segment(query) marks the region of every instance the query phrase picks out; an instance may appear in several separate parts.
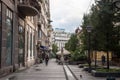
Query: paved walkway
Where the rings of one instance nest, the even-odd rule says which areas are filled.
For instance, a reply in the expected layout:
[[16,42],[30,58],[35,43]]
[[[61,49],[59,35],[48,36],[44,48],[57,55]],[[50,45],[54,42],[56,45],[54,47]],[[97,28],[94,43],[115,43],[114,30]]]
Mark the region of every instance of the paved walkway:
[[[76,76],[78,79],[79,80],[106,80],[106,78],[104,77],[94,77],[89,73],[85,71],[84,72],[82,68],[78,68],[77,64],[76,66],[74,65],[69,65],[69,66],[72,71]],[[120,78],[116,78],[116,80],[120,80]],[[80,78],[80,75],[82,75],[82,78]]]
[[21,72],[17,73],[15,73],[4,78],[0,79],[1,80],[7,80],[8,77],[16,76],[13,78],[16,78],[11,80],[66,80],[64,72],[62,65],[60,65],[56,64],[55,60],[53,59],[51,60],[50,60],[48,65],[47,67],[44,63],[37,65],[31,67],[31,68]]
[[[49,62],[48,66],[47,67],[44,63],[37,65],[35,65],[28,69],[27,70],[15,73],[14,73],[3,78],[0,78],[0,80],[66,80],[65,74],[63,68],[63,66],[62,65],[58,65],[55,61],[55,59],[51,59]],[[78,68],[78,66],[76,65],[69,65],[69,66],[73,72],[79,80],[106,80],[106,78],[96,77],[90,76],[92,75],[84,71],[82,71],[82,68]],[[80,78],[80,75],[82,75],[82,78]],[[120,78],[115,79],[118,80],[120,80]],[[7,79],[9,78],[11,77],[11,79]]]

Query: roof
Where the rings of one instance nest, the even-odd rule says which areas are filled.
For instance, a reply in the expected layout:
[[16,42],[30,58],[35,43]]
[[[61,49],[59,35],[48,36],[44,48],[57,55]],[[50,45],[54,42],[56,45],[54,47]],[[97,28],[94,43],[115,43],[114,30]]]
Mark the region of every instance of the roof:
[[[69,55],[71,53],[69,51],[63,48],[63,55]],[[57,55],[61,55],[61,50],[56,53]]]

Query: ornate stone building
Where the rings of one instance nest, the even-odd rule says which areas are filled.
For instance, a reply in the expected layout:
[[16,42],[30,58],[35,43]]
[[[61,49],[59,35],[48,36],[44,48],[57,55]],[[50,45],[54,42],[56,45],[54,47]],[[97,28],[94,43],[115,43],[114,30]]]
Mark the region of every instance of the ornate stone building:
[[0,76],[2,76],[15,71],[23,67],[28,67],[34,64],[37,57],[37,48],[36,46],[38,41],[41,40],[41,45],[48,46],[50,46],[48,35],[48,31],[50,30],[50,19],[49,4],[49,0],[1,0],[0,3]]
[[65,43],[67,43],[70,38],[71,34],[72,33],[69,33],[65,32],[65,29],[55,28],[55,30],[53,32],[53,37],[52,35],[53,39],[53,44],[56,44],[58,46],[58,50],[60,50],[65,47]]

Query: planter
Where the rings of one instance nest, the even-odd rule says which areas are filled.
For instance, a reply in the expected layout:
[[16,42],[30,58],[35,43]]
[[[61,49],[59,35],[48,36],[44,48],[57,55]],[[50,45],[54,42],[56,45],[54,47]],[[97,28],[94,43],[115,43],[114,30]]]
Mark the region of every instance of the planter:
[[69,64],[74,65],[83,64],[87,62],[83,61],[69,61]]
[[80,68],[84,68],[84,65],[83,64],[79,64],[78,67]]
[[[85,71],[89,71],[89,69],[90,68],[86,67],[82,69]],[[91,68],[91,70],[94,70],[94,68]]]
[[120,72],[97,72],[94,70],[92,70],[91,74],[96,77],[106,77],[110,76],[115,77],[120,77]]

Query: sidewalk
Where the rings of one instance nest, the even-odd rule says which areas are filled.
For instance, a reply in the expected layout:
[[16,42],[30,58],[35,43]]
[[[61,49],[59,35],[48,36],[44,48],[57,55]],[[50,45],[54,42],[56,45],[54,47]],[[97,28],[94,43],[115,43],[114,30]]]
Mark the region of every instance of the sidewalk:
[[51,59],[49,62],[48,66],[47,67],[44,63],[32,66],[32,67],[24,71],[18,73],[14,73],[11,75],[7,76],[3,78],[0,78],[0,80],[7,80],[7,78],[11,77],[15,78],[11,80],[66,80],[64,72],[62,65],[58,65],[55,61],[55,59]]
[[[78,65],[69,65],[70,68],[75,75],[78,79],[79,80],[106,80],[106,78],[104,77],[95,77],[93,76],[89,73],[85,71],[84,72],[82,68],[78,68]],[[120,80],[120,78],[116,78],[116,80]],[[82,75],[82,78],[80,78],[80,75]]]
[[[5,77],[1,78],[0,79],[1,80],[66,80],[65,74],[63,68],[63,66],[62,65],[58,65],[55,61],[55,59],[51,59],[49,62],[48,66],[45,65],[45,63],[38,64],[33,66],[26,70],[14,73]],[[89,73],[86,72],[81,69],[83,68],[78,68],[78,65],[68,65],[72,71],[78,79],[79,80],[106,80],[106,78],[102,77],[94,77]],[[120,78],[116,78],[116,80],[120,80]],[[71,75],[72,74],[68,74],[69,78]],[[82,75],[82,78],[80,78],[80,75]],[[72,78],[69,80],[73,80]],[[7,78],[12,78],[10,79]],[[66,70],[68,71],[70,70]],[[69,73],[71,72],[67,72]]]

